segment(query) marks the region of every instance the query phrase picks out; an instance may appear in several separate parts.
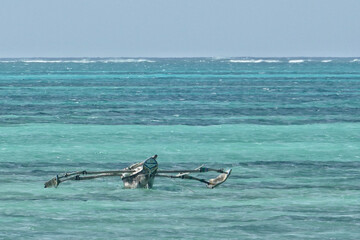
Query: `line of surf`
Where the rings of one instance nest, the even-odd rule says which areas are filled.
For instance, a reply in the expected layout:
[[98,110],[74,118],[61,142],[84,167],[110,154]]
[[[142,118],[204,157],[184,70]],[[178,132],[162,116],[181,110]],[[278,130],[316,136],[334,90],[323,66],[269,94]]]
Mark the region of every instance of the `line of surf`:
[[78,63],[82,64],[93,63],[151,63],[156,62],[156,61],[148,59],[21,59],[1,60],[0,58],[0,63]]
[[278,63],[282,61],[278,60],[274,60],[270,59],[271,60],[257,59],[233,59],[229,60],[229,62],[234,63],[264,63],[262,62],[267,63]]

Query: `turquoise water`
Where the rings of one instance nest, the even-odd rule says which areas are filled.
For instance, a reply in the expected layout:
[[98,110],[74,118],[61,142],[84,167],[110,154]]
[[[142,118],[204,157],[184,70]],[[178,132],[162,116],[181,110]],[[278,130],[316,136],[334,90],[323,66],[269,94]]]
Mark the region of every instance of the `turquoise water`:
[[[360,238],[360,190],[359,183],[360,169],[360,62],[353,59],[282,59],[0,59],[0,239],[137,239],[141,238],[158,239],[355,239]],[[115,177],[86,181],[62,183],[58,188],[43,189],[43,183],[58,174],[70,171],[119,169],[158,153],[159,166],[163,169],[195,168],[204,163],[208,167],[234,169],[230,178],[216,189],[207,189],[203,183],[181,180],[155,179],[155,187],[150,190],[139,189],[129,190],[123,189],[121,180]],[[207,173],[204,177],[211,178],[218,174]]]

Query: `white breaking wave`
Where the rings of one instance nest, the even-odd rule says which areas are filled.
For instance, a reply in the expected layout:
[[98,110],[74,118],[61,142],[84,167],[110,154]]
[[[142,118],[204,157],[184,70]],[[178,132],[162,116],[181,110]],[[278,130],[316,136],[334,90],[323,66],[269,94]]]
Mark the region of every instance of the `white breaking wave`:
[[277,60],[264,60],[264,62],[269,63],[278,63],[282,61]]
[[302,63],[306,60],[299,59],[297,60],[289,60],[289,63]]
[[260,63],[264,60],[230,60],[230,62],[235,63]]
[[153,63],[157,61],[146,59],[105,59],[103,60],[99,60],[99,62],[110,63],[139,63],[144,62]]
[[354,59],[350,62],[360,62],[360,59]]
[[268,63],[277,63],[281,61],[277,60],[272,60],[256,59],[242,59],[238,60],[234,59],[233,60],[229,60],[229,62],[236,63],[261,63],[263,62]]
[[325,63],[332,62],[332,60],[322,60],[321,62]]
[[31,59],[29,60],[21,60],[18,62],[31,63],[93,63],[97,61],[95,61],[86,59],[76,60],[40,60],[42,59],[36,60]]
[[138,63],[147,62],[151,63],[155,62],[155,61],[147,59],[15,59],[13,60],[0,60],[0,63],[14,63],[18,62],[29,63],[79,63],[83,64],[92,63]]
[[13,63],[18,61],[10,60],[0,60],[0,63]]

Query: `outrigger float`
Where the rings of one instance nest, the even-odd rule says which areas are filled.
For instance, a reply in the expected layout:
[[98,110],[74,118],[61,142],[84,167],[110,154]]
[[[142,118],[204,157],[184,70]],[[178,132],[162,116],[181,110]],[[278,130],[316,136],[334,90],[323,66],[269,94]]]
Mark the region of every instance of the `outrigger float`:
[[[231,173],[232,169],[224,171],[223,169],[214,169],[201,166],[195,169],[189,170],[158,170],[157,154],[141,162],[133,164],[126,168],[120,170],[104,171],[81,171],[66,173],[62,175],[58,175],[45,183],[45,188],[58,187],[60,183],[67,181],[72,181],[87,180],[105,177],[120,176],[124,184],[124,188],[130,189],[137,188],[152,188],[153,186],[155,177],[176,178],[194,180],[199,181],[206,184],[207,187],[212,189],[218,186],[227,180]],[[206,172],[217,172],[221,174],[215,178],[208,180],[188,175],[191,173],[204,173]],[[172,173],[178,173],[175,175],[168,175]]]

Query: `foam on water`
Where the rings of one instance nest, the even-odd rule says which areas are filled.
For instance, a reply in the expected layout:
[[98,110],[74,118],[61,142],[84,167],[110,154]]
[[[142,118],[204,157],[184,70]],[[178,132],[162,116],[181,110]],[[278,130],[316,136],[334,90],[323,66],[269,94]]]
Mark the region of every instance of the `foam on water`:
[[264,63],[262,62],[269,63],[277,63],[281,61],[279,60],[273,60],[269,59],[271,60],[257,59],[233,59],[229,60],[229,62],[234,63]]
[[100,60],[97,62],[108,63],[144,63],[142,62],[153,63],[157,61],[146,59],[109,59],[105,60]]
[[287,62],[292,63],[302,63],[306,61],[302,59],[295,59],[297,60],[293,59],[295,60],[290,60]]
[[27,60],[22,60],[19,62],[30,63],[94,63],[97,61],[87,59],[73,60],[53,60],[35,59],[31,59]]
[[14,63],[18,62],[29,63],[79,63],[83,64],[92,63],[141,63],[145,62],[152,63],[156,62],[154,60],[144,59],[130,59],[132,58],[126,59],[99,59],[86,58],[82,59],[26,59],[6,60],[1,60],[0,58],[0,63]]

